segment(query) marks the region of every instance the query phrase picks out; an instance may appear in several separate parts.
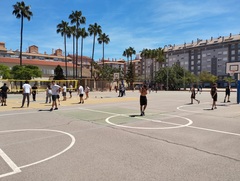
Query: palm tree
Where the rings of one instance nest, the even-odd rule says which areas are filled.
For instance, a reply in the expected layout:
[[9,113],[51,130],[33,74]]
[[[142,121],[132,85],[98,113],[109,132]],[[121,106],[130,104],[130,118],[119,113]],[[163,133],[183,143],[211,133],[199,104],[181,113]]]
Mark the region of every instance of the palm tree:
[[103,69],[104,67],[104,44],[108,44],[110,41],[109,36],[108,38],[108,34],[107,36],[104,32],[103,34],[100,34],[98,39],[98,43],[101,44],[103,44],[103,50],[102,48],[103,52],[103,56],[102,58],[103,64]]
[[[76,24],[76,32],[78,32],[79,27],[80,29],[80,24],[84,24],[86,23],[86,19],[83,15],[82,17],[82,12],[80,11],[72,11],[72,14],[69,15],[69,19],[71,20],[71,24]],[[77,76],[77,71],[78,55],[78,40],[79,36],[76,36],[76,78]]]
[[25,6],[25,4],[22,0],[22,2],[18,2],[14,5],[13,6],[14,9],[12,13],[13,14],[15,15],[17,19],[21,19],[21,25],[20,42],[20,66],[22,66],[22,49],[23,33],[23,22],[24,18],[28,18],[27,19],[29,22],[31,18],[32,15],[33,17],[33,13],[30,10],[30,6]]
[[133,47],[129,47],[128,49],[129,55],[131,58],[131,63],[132,61],[132,55],[135,55],[136,53],[135,49]]
[[62,20],[62,21],[61,23],[57,25],[57,33],[61,33],[61,36],[65,37],[64,38],[64,43],[65,59],[65,72],[66,70],[65,74],[67,80],[67,59],[66,50],[67,52],[66,47],[66,37],[70,37],[69,31],[68,28],[69,30],[68,22]]
[[127,61],[129,61],[129,55],[130,57],[129,49],[125,49],[123,53],[123,56],[127,57]]
[[72,59],[73,69],[73,78],[75,78],[75,74],[74,76],[75,72],[75,68],[74,70],[75,62],[75,45],[76,31],[76,26],[70,26],[69,29],[69,33],[71,37],[72,35],[73,39],[73,55]]
[[83,51],[83,39],[85,39],[88,35],[88,34],[85,28],[82,28],[81,31],[80,36],[81,34],[81,80],[82,78],[82,69],[83,71],[82,65]]
[[88,30],[91,37],[93,34],[93,42],[92,55],[91,70],[91,77],[92,79],[93,67],[94,57],[95,41],[96,36],[101,34],[102,33],[101,26],[96,23],[92,24],[94,25],[90,24]]
[[148,49],[143,49],[141,52],[140,56],[141,56],[144,62],[144,70],[145,70],[144,74],[145,78],[145,83],[146,81],[146,77],[147,79],[146,74],[146,61],[150,56],[150,50]]

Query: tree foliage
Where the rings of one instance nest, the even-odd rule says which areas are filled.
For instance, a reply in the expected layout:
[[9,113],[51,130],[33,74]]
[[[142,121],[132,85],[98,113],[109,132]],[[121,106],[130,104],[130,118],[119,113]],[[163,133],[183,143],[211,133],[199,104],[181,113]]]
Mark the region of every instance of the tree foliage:
[[13,66],[11,71],[12,77],[13,79],[24,80],[30,80],[34,78],[42,77],[42,72],[37,66],[29,65],[19,66],[21,65],[17,65]]
[[218,77],[217,79],[217,76],[213,75],[210,73],[206,71],[202,71],[204,72],[201,72],[199,76],[199,80],[203,82],[213,83],[217,81]]
[[54,69],[54,80],[65,80],[65,76],[64,76],[62,67],[59,65]]
[[8,66],[2,65],[0,65],[0,77],[1,75],[3,79],[7,79],[11,78],[10,70]]
[[125,78],[127,83],[130,84],[128,83],[132,84],[135,80],[135,76],[132,62],[130,62],[128,68]]
[[190,72],[184,69],[180,66],[177,64],[175,64],[171,67],[165,67],[161,68],[157,73],[156,71],[155,82],[163,84],[164,84],[166,88],[168,86],[170,90],[175,90],[190,84],[196,83],[197,81],[197,77]]

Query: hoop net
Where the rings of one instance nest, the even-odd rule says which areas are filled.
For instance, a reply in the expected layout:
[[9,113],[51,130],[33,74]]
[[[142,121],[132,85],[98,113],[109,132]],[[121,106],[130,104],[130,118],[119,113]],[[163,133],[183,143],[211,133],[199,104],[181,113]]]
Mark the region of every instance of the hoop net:
[[229,72],[230,76],[234,76],[235,70],[232,70]]

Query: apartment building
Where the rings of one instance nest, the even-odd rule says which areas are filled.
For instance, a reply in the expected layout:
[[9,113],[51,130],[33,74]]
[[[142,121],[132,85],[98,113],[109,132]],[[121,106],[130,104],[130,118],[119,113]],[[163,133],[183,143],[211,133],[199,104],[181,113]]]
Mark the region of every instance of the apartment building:
[[166,54],[166,61],[165,66],[171,66],[176,63],[177,63],[184,68],[189,71],[198,76],[202,71],[206,71],[212,74],[221,78],[227,76],[226,69],[226,62],[240,62],[240,35],[234,35],[230,34],[229,36],[220,36],[217,38],[212,37],[208,40],[203,40],[199,39],[195,42],[193,41],[187,44],[185,43],[181,45],[169,45],[164,47],[164,51]]

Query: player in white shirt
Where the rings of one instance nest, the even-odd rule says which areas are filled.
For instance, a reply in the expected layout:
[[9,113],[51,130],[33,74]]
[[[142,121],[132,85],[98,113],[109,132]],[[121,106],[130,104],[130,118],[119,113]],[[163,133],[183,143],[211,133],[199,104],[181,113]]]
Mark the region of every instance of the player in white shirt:
[[21,105],[21,107],[22,109],[25,103],[26,97],[27,99],[27,107],[29,107],[29,103],[31,92],[31,84],[30,86],[29,81],[25,81],[25,82],[22,87],[23,91],[22,107]]
[[[54,108],[54,110],[58,110],[57,103],[57,95],[58,97],[60,90],[61,92],[61,87],[54,82],[56,81],[52,81],[52,88],[51,86],[52,92],[52,108],[49,110],[52,111],[53,109]],[[55,106],[55,109],[54,107]]]
[[78,91],[78,95],[79,93],[80,100],[79,104],[83,103],[82,104],[85,102],[84,101],[83,97],[84,93],[84,89],[83,86],[80,85]]

